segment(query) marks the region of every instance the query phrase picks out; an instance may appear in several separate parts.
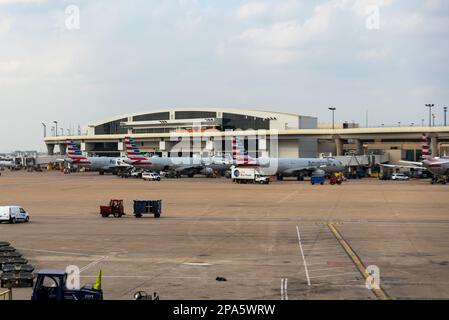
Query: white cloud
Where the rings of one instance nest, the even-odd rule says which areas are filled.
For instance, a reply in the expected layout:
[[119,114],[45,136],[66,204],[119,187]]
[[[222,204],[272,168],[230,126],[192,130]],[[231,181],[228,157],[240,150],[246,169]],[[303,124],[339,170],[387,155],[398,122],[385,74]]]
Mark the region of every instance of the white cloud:
[[248,20],[246,19],[256,18],[264,15],[268,12],[269,8],[270,7],[268,3],[260,2],[251,2],[246,4],[245,4],[238,8],[237,15],[238,18],[242,20]]
[[332,11],[332,7],[325,5],[315,7],[314,15],[310,18],[302,25],[296,20],[292,20],[274,23],[269,28],[253,28],[243,31],[238,37],[239,40],[246,44],[252,44],[256,46],[268,48],[289,48],[296,47],[303,44],[312,38],[326,31],[329,25]]
[[24,4],[37,4],[46,2],[46,0],[0,0],[0,6],[3,5]]
[[11,17],[4,17],[0,16],[0,35],[8,33],[10,31],[13,20]]
[[368,62],[375,62],[383,60],[387,58],[391,53],[391,49],[389,48],[378,48],[374,49],[371,49],[360,52],[356,54],[357,59]]
[[301,4],[299,0],[283,0],[285,1],[265,2],[259,1],[255,1],[244,4],[238,8],[236,14],[238,19],[243,20],[247,20],[256,19],[264,17],[280,18],[285,17],[291,16],[297,14]]
[[22,64],[22,62],[17,60],[11,60],[9,61],[0,61],[0,74],[11,74],[18,71],[18,70]]
[[423,98],[433,98],[439,93],[439,89],[437,87],[430,85],[422,85],[424,86],[419,86],[412,89],[411,94],[416,97]]
[[407,14],[401,15],[396,19],[390,23],[391,28],[398,29],[396,30],[403,31],[414,31],[421,27],[423,25],[424,21],[425,20],[423,15],[418,13],[409,13],[411,14]]
[[[380,8],[390,6],[394,3],[395,0],[355,0],[352,6],[352,10],[357,14],[361,16],[366,16],[366,9],[372,6],[376,6]],[[344,1],[344,2],[349,3],[348,1]]]
[[293,61],[299,59],[301,56],[300,50],[302,46],[317,37],[328,29],[332,15],[337,7],[333,1],[324,5],[316,6],[314,10],[313,15],[302,24],[297,20],[291,20],[276,22],[267,27],[250,28],[242,32],[231,41],[230,45],[242,48],[242,54],[248,57],[253,61],[259,63],[265,62],[270,63],[284,63]]
[[425,2],[424,0],[423,7],[427,10],[434,11],[439,10],[442,6],[443,4],[443,0],[426,0]]

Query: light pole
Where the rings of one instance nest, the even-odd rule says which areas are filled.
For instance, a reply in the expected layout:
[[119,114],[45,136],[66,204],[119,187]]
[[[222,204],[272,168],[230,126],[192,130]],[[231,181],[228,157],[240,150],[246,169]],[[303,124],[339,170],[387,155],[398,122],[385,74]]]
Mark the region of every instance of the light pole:
[[422,119],[421,120],[421,127],[424,127],[424,121],[426,120]]
[[53,121],[53,122],[55,125],[55,136],[58,136],[58,128],[57,124],[58,126],[58,121]]
[[447,126],[447,113],[448,107],[445,107],[443,108],[444,112],[444,126]]
[[432,109],[434,106],[434,104],[426,104],[425,106],[429,108],[429,127],[433,126],[432,125]]
[[45,139],[46,137],[46,124],[42,122],[41,125],[42,123],[43,129],[43,133]]
[[336,108],[334,107],[329,107],[331,108],[327,108],[332,111],[332,128],[334,131],[335,127],[335,119],[334,115]]
[[401,127],[401,122],[399,120],[398,125],[398,127]]
[[435,127],[435,121],[436,115],[434,114],[432,114],[432,126]]

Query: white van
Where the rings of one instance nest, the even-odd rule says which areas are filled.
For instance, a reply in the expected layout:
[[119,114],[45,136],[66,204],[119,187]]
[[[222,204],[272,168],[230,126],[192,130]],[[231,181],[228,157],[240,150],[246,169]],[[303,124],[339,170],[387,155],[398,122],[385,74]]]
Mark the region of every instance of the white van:
[[21,207],[17,206],[0,206],[0,222],[4,222],[15,223],[19,221],[28,222],[30,221],[29,216],[27,212]]
[[160,181],[161,179],[161,177],[159,173],[153,172],[144,172],[142,175],[142,179],[148,181]]

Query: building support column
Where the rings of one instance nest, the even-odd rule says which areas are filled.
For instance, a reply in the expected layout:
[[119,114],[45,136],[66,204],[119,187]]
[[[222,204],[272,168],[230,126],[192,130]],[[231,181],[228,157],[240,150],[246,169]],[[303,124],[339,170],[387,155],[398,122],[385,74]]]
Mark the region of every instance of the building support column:
[[343,156],[343,142],[339,136],[337,136],[333,139],[335,140],[336,152],[336,156]]
[[356,147],[356,154],[359,155],[363,155],[364,153],[363,148],[363,144],[361,140],[360,139],[356,139],[355,141]]
[[431,156],[434,157],[438,156],[439,152],[438,147],[438,138],[435,136],[431,136]]
[[67,145],[68,144],[59,144],[59,148],[61,156],[62,155],[66,155]]
[[53,144],[48,144],[46,145],[47,147],[47,153],[49,156],[53,156],[54,154],[54,149],[55,145]]

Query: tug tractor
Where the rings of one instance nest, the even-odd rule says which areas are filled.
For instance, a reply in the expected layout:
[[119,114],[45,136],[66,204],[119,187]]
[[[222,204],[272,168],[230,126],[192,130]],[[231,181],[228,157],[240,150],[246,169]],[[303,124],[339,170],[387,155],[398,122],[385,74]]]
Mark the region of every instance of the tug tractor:
[[91,287],[85,286],[79,289],[68,289],[66,285],[67,277],[67,273],[60,270],[42,270],[38,273],[32,295],[31,300],[103,300],[103,292],[101,288],[101,269],[98,275],[95,284]]
[[125,215],[123,203],[123,200],[113,199],[111,199],[109,205],[107,206],[100,206],[100,212],[101,216],[105,218],[110,216],[111,215],[112,215],[116,218],[120,218],[124,215]]
[[330,184],[333,185],[338,184],[336,185],[341,185],[343,181],[343,177],[341,173],[334,173],[336,174],[332,174],[330,178]]

